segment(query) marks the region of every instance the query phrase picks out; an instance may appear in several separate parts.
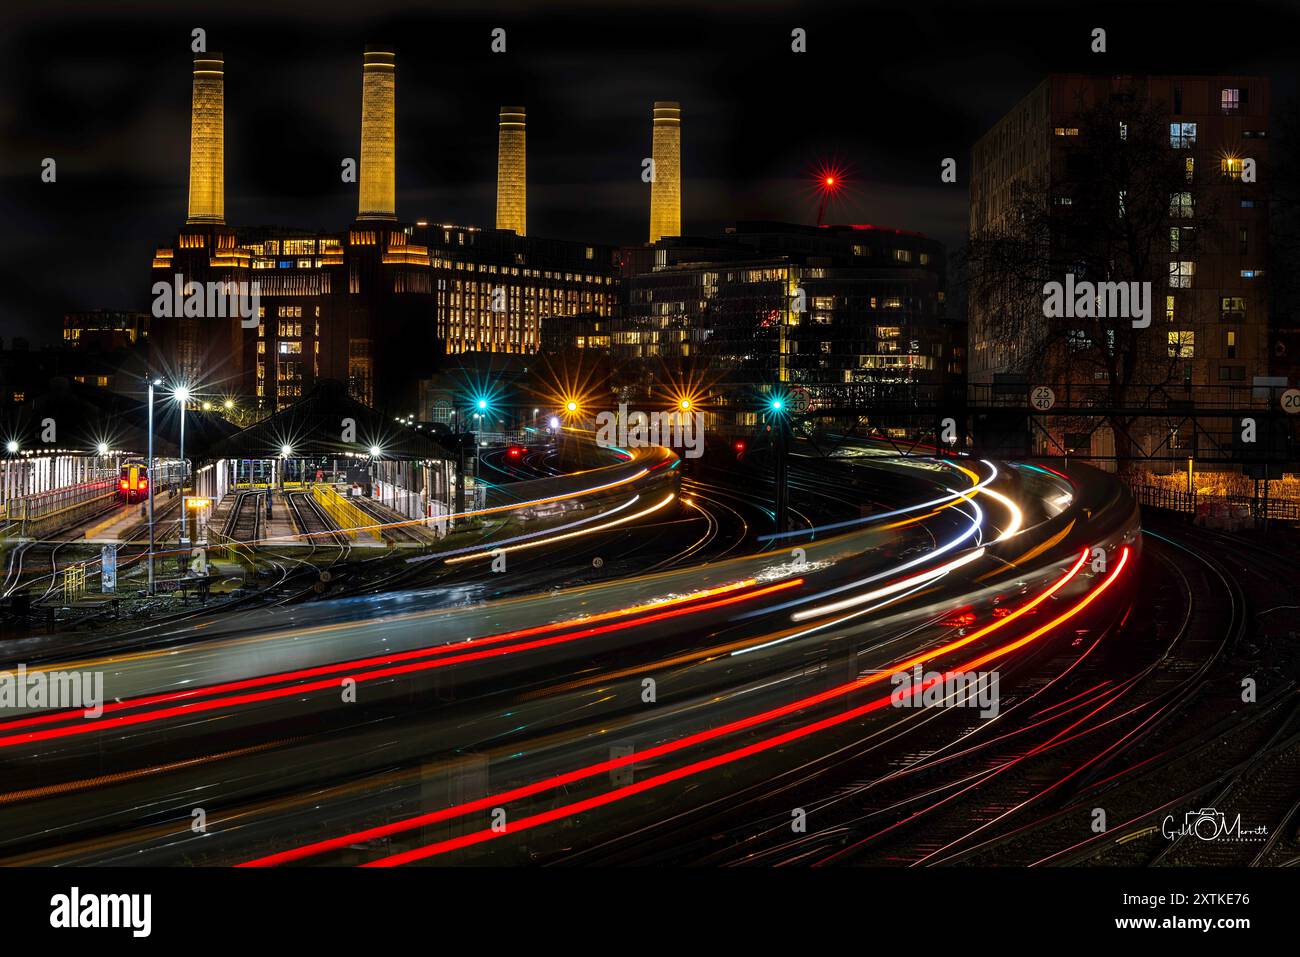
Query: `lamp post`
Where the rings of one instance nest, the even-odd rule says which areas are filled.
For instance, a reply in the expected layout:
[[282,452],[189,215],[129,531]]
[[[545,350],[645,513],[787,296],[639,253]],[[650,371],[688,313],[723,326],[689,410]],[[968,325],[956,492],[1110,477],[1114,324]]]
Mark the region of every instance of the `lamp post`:
[[180,489],[182,513],[180,543],[182,547],[188,545],[188,514],[186,513],[185,502],[187,482],[187,464],[185,456],[185,415],[187,403],[191,397],[191,391],[183,385],[173,390],[173,397],[180,407],[180,437],[179,450],[181,469]]
[[772,436],[774,453],[775,516],[776,532],[782,534],[789,530],[788,512],[789,500],[788,477],[788,446],[789,440],[786,410],[786,401],[783,395],[778,395],[769,400],[769,420]]
[[160,384],[160,380],[149,378],[148,383],[147,467],[148,513],[147,523],[149,541],[147,567],[147,594],[151,596],[155,594],[154,552],[155,548],[154,505],[154,482],[155,476],[153,462],[153,430],[154,386]]

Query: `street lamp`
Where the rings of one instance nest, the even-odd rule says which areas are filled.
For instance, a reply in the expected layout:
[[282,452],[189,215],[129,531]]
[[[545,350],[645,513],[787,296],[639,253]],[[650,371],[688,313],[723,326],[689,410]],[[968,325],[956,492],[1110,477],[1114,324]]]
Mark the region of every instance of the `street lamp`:
[[6,444],[7,451],[11,454],[17,453],[19,449],[19,445],[17,441],[13,440],[9,440]]
[[[188,475],[187,461],[185,455],[185,415],[187,404],[192,397],[192,392],[187,386],[177,386],[172,393],[173,398],[180,406],[180,445],[179,449],[181,468],[181,486],[180,490],[183,507],[186,494]],[[182,524],[180,545],[185,546],[188,542],[188,518],[184,513],[184,508],[182,508]],[[152,495],[153,480],[151,475],[150,487]]]
[[154,557],[155,547],[154,496],[155,476],[153,460],[153,432],[154,388],[161,385],[161,379],[149,378],[147,390],[148,415],[147,438],[147,465],[146,469],[147,485],[147,517],[149,543],[147,567],[147,594],[151,596],[155,594],[155,580]]
[[784,534],[788,529],[788,461],[789,425],[787,415],[787,402],[784,394],[772,395],[768,400],[768,409],[771,414],[772,445],[774,450],[775,522],[777,534]]

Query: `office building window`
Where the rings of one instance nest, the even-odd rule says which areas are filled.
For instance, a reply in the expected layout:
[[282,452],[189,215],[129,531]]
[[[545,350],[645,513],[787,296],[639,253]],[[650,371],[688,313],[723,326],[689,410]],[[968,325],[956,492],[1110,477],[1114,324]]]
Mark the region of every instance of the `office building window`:
[[1194,331],[1172,331],[1167,334],[1168,340],[1168,357],[1178,359],[1194,359],[1195,335]]
[[1195,146],[1197,134],[1197,123],[1176,122],[1170,124],[1170,144],[1173,149],[1187,149]]

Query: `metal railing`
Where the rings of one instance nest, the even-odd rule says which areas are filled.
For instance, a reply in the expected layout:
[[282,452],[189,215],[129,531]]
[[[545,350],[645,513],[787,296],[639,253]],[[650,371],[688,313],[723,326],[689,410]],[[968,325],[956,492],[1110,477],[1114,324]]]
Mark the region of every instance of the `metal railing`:
[[376,525],[377,521],[351,502],[331,486],[316,484],[311,489],[313,497],[337,528],[354,540],[358,537],[358,529]]
[[1203,517],[1208,515],[1222,513],[1234,513],[1246,518],[1300,523],[1300,501],[1293,499],[1269,498],[1239,495],[1200,495],[1195,493],[1146,485],[1132,487],[1132,491],[1136,500],[1143,507]]
[[39,536],[77,522],[113,503],[117,492],[117,484],[115,480],[104,479],[81,484],[69,486],[11,500],[8,504],[7,518],[17,529],[17,534],[25,536]]

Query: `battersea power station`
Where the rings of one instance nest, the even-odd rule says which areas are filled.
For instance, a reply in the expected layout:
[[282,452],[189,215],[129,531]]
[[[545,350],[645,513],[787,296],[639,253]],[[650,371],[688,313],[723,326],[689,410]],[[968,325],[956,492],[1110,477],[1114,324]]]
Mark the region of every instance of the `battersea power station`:
[[[444,355],[470,351],[536,353],[542,319],[582,315],[610,317],[617,300],[614,247],[526,236],[526,110],[518,105],[500,109],[496,229],[400,221],[396,207],[397,61],[391,49],[367,47],[362,64],[361,149],[355,175],[358,199],[356,220],[338,233],[228,225],[224,209],[224,59],[220,53],[198,53],[193,63],[188,215],[171,244],[157,249],[152,264],[151,361],[175,380],[255,398],[258,409],[271,413],[292,404],[322,378],[345,382],[350,396],[382,411],[402,415],[416,408],[419,381],[437,372]],[[157,308],[172,301],[162,286],[186,292],[211,288],[253,290],[255,314]]]

